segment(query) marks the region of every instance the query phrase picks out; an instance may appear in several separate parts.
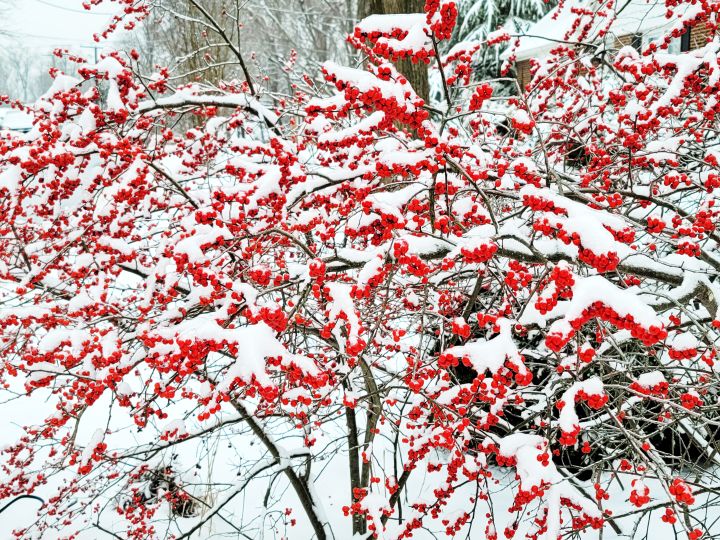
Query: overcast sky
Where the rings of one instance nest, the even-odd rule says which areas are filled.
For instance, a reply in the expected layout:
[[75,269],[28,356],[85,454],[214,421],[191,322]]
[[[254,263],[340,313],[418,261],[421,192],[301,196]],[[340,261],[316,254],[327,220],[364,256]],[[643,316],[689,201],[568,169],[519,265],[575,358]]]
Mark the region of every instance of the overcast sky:
[[10,18],[3,22],[3,26],[10,34],[12,41],[25,47],[31,47],[41,53],[59,47],[75,49],[84,45],[95,45],[92,36],[103,29],[109,20],[111,13],[118,6],[111,4],[101,5],[88,12],[82,6],[83,0],[14,0]]

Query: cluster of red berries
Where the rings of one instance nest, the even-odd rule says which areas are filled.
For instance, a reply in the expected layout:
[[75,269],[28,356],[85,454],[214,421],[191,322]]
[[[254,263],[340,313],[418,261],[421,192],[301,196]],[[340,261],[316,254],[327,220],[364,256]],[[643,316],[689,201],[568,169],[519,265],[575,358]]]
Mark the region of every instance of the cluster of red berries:
[[493,89],[489,84],[485,83],[477,87],[471,96],[469,106],[469,111],[475,111],[481,109],[485,101],[491,98],[493,94]]
[[562,445],[567,447],[574,446],[578,441],[578,437],[581,430],[580,426],[575,425],[572,430],[561,430],[560,436],[557,441]]
[[453,74],[447,77],[447,85],[453,86],[459,79],[463,85],[469,85],[473,70],[472,61],[473,55],[482,47],[480,44],[459,48],[444,58],[444,64],[448,66],[454,63]]
[[594,348],[588,344],[586,344],[578,349],[578,353],[577,355],[581,362],[586,363],[590,363],[596,355],[596,352]]
[[[354,35],[351,40],[354,45],[360,50],[367,53],[371,56],[375,56],[387,59],[396,62],[401,59],[408,58],[414,63],[421,62],[427,64],[434,55],[434,51],[430,43],[425,43],[422,47],[418,47],[414,44],[403,45],[403,42],[410,32],[406,29],[400,28],[395,28],[390,31],[363,31],[357,26],[354,31]],[[370,47],[366,46],[366,42],[370,43]]]
[[601,408],[608,402],[608,398],[607,394],[589,394],[581,389],[575,395],[575,403],[583,401],[591,408],[597,410]]
[[605,500],[609,500],[610,496],[607,490],[604,489],[598,482],[594,483],[595,496],[596,500],[600,501]]
[[598,301],[586,308],[579,317],[569,322],[573,330],[565,335],[558,333],[549,333],[545,340],[546,346],[557,353],[568,343],[574,334],[578,330],[590,320],[594,318],[599,318],[612,324],[619,329],[629,330],[633,337],[642,341],[644,345],[650,346],[666,338],[668,333],[663,327],[651,326],[646,328],[635,321],[631,314],[621,316],[613,309]]
[[675,478],[672,483],[668,488],[669,493],[674,497],[677,502],[688,506],[692,505],[695,501],[692,490],[682,478]]
[[528,117],[527,118],[511,117],[511,123],[512,127],[519,132],[523,133],[528,135],[531,134],[535,126],[535,122]]
[[516,177],[526,183],[534,186],[540,188],[542,183],[540,175],[533,169],[530,169],[524,161],[519,161],[519,160],[513,163],[513,172]]
[[[713,211],[708,208],[706,209],[701,209],[696,212],[693,218],[693,227],[689,234],[693,237],[698,237],[704,233],[709,233],[715,230],[718,211]],[[714,201],[708,201],[708,207],[714,206]],[[682,234],[680,230],[678,232]]]
[[255,324],[261,321],[265,322],[270,327],[277,332],[282,332],[287,326],[287,317],[284,311],[279,307],[271,307],[263,306],[254,312],[249,310],[244,311],[249,322]]
[[630,245],[635,239],[635,231],[630,228],[618,229],[614,229],[606,225],[605,226],[606,230],[610,232],[617,241]]
[[524,194],[522,200],[523,205],[537,212],[550,212],[559,215],[567,215],[567,210],[561,207],[555,205],[554,201],[535,195]]
[[248,277],[254,282],[258,285],[263,286],[267,286],[270,284],[272,275],[270,268],[266,266],[257,266],[248,270]]
[[[334,84],[339,91],[343,92],[346,100],[351,104],[358,103],[371,110],[385,111],[387,118],[412,127],[418,130],[428,117],[429,113],[421,106],[425,103],[419,97],[415,103],[406,100],[400,101],[394,96],[384,94],[380,84],[366,89],[361,90],[353,80],[344,80],[337,75],[324,68],[326,80]],[[378,83],[387,83],[378,79]],[[406,98],[411,97],[406,94]]]
[[323,280],[325,276],[327,268],[326,263],[320,259],[312,259],[308,264],[308,268],[309,276],[316,280]]
[[[101,461],[107,449],[107,444],[103,442],[98,442],[92,450],[92,453],[88,459],[78,467],[78,474],[85,475],[90,473],[93,467],[93,463]],[[70,462],[71,466],[79,461],[79,454],[76,452],[71,457]]]
[[[603,517],[593,516],[583,513],[572,517],[572,527],[574,531],[582,531],[591,528],[595,530],[599,530],[604,526],[605,520]],[[561,503],[565,506],[573,508],[578,511],[583,510],[567,499],[561,497]]]
[[484,263],[491,259],[497,251],[497,245],[490,241],[479,245],[475,245],[472,247],[462,247],[460,252],[464,259],[468,263]]
[[700,257],[702,253],[701,248],[697,243],[685,239],[678,242],[677,247],[677,253],[691,257]]
[[665,222],[661,219],[651,216],[646,219],[646,227],[648,232],[655,234],[659,234],[663,232],[667,226]]
[[550,486],[546,483],[542,483],[539,485],[535,485],[531,486],[527,489],[519,488],[514,499],[513,504],[509,509],[510,512],[521,511],[527,505],[536,499],[542,498],[545,494],[546,489]]
[[684,360],[691,359],[697,356],[698,352],[697,348],[678,349],[674,347],[670,347],[668,350],[668,354],[671,359],[676,360]]
[[457,7],[453,1],[443,0],[426,0],[424,9],[426,13],[426,17],[427,23],[437,39],[442,40],[450,39],[457,19],[458,13]]
[[351,292],[351,297],[357,299],[367,298],[371,296],[378,286],[380,286],[386,279],[388,272],[388,268],[384,265],[378,267],[371,275],[367,276],[364,285],[353,285]]
[[430,266],[423,261],[418,255],[407,255],[400,258],[398,262],[402,265],[407,272],[417,277],[425,277],[430,274]]
[[629,500],[632,504],[639,508],[645,505],[650,501],[650,489],[643,483],[639,479],[634,479],[631,484],[632,486],[631,492]]
[[671,507],[667,507],[665,510],[664,514],[661,516],[661,520],[666,523],[671,524],[672,524],[676,523],[677,519],[675,512]]
[[704,184],[706,191],[709,193],[718,188],[720,188],[720,174],[710,173],[707,177]]
[[686,409],[691,410],[695,408],[703,406],[703,402],[701,398],[694,393],[686,392],[680,396],[680,401],[682,406]]
[[471,328],[469,324],[461,317],[456,317],[452,322],[452,326],[451,330],[453,334],[460,336],[466,339],[470,336],[471,332]]
[[494,332],[498,332],[499,328],[497,324],[498,317],[495,315],[491,315],[486,313],[478,312],[476,315],[477,323],[479,328],[484,328],[488,326],[488,325],[492,325]]
[[669,390],[669,385],[666,381],[662,381],[654,385],[650,386],[642,386],[638,381],[633,381],[629,386],[629,388],[641,394],[646,395],[654,395],[662,397],[667,397]]
[[529,287],[533,277],[531,273],[528,271],[528,267],[517,261],[510,261],[509,265],[509,269],[506,274],[504,280],[505,284],[513,291],[516,291],[521,288],[525,289]]
[[[620,260],[617,254],[613,252],[609,252],[604,254],[596,254],[590,249],[580,247],[578,254],[578,259],[586,263],[602,273],[614,271],[619,264]],[[573,239],[577,246],[579,242],[579,238],[575,237]],[[561,239],[564,239],[559,235],[557,236]]]
[[547,281],[553,286],[546,286],[543,290],[544,295],[538,295],[537,299],[533,306],[543,315],[547,314],[555,308],[560,298],[570,298],[572,295],[572,287],[575,282],[572,271],[566,265],[558,265],[553,268]]
[[583,247],[580,236],[575,232],[569,233],[562,228],[561,224],[557,224],[553,225],[547,218],[536,219],[533,223],[533,229],[547,236],[555,236],[560,240],[567,245],[573,244],[579,248],[578,255],[579,260],[588,264],[596,269],[600,272],[610,272],[616,269],[620,261],[618,255],[614,252],[609,252],[601,254],[597,254],[590,249]]
[[[605,394],[598,394],[588,393],[581,389],[575,393],[574,398],[575,403],[581,402],[585,402],[587,406],[595,410],[602,408],[608,402],[608,396]],[[576,444],[580,430],[580,426],[576,425],[570,430],[562,429],[559,441],[563,446],[572,446]],[[557,409],[561,410],[567,406],[575,407],[575,404],[567,404],[562,400],[558,400],[555,405]],[[583,453],[589,453],[590,449],[588,441],[583,444]]]

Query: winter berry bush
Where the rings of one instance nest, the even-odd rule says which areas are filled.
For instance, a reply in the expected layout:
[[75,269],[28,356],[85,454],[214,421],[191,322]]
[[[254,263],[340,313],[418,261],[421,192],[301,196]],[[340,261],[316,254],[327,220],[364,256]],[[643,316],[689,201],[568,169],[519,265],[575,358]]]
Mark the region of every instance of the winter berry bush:
[[[717,352],[719,317],[720,40],[716,37],[718,0],[664,0],[668,32],[639,51],[627,46],[612,51],[604,37],[624,3],[566,1],[558,8],[576,21],[548,56],[537,61],[533,81],[511,98],[493,96],[493,85],[468,82],[474,54],[512,36],[499,32],[485,42],[460,44],[446,57],[437,57],[458,16],[453,1],[427,1],[424,14],[369,17],[348,37],[366,61],[353,67],[326,62],[320,71],[297,79],[294,96],[267,94],[257,78],[175,87],[165,68],[147,79],[138,73],[136,52],[106,54],[96,65],[76,57],[78,78],[55,71],[53,87],[33,106],[34,128],[29,134],[3,133],[0,139],[0,376],[3,414],[24,427],[2,434],[0,498],[41,497],[36,524],[15,533],[18,538],[392,538],[535,538],[624,537],[688,538],[717,537],[720,448]],[[427,64],[443,90],[441,103],[425,103],[394,64],[401,58]],[[153,6],[150,0],[115,0],[124,10],[111,26],[133,28]],[[710,29],[708,42],[689,52],[670,53],[670,40],[703,25]],[[224,20],[208,19],[208,32],[222,39]],[[248,77],[241,47],[227,40],[239,65]]]

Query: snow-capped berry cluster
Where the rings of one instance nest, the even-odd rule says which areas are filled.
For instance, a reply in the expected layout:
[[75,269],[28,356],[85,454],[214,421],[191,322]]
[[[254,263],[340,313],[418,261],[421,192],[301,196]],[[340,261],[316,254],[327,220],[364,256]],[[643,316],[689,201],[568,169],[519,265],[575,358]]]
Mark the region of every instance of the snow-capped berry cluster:
[[375,55],[395,62],[404,58],[409,58],[415,63],[421,62],[428,63],[434,54],[432,43],[428,36],[428,29],[424,17],[420,14],[414,14],[400,17],[396,14],[389,15],[373,15],[359,22],[354,31],[352,42],[359,49],[371,55]]
[[458,15],[458,10],[454,0],[426,0],[424,8],[426,15],[426,22],[437,40],[446,40],[451,37]]
[[663,375],[660,371],[654,371],[643,374],[630,384],[629,388],[643,395],[654,395],[662,397],[667,396],[669,389],[669,384]]
[[570,298],[572,295],[572,287],[575,282],[572,272],[568,266],[561,263],[554,267],[550,273],[546,282],[538,295],[534,305],[537,310],[543,315],[548,313],[556,307],[559,299],[564,298]]
[[[323,66],[326,80],[334,84],[338,90],[342,91],[349,105],[354,104],[360,105],[374,111],[384,111],[387,117],[419,129],[428,116],[428,112],[422,108],[424,101],[416,96],[414,102],[409,102],[408,98],[412,97],[412,91],[405,87],[406,80],[402,78],[395,82],[383,80],[369,72],[342,67],[327,61]],[[308,110],[317,112],[317,109]]]
[[633,479],[631,483],[631,491],[630,495],[629,500],[634,506],[638,507],[642,507],[650,502],[650,490],[641,480],[637,479]]
[[492,241],[481,241],[477,242],[475,241],[465,246],[461,247],[460,252],[466,263],[485,263],[493,257],[497,251],[497,247]]
[[686,360],[694,358],[698,355],[699,342],[695,336],[688,332],[685,332],[674,335],[670,341],[668,352],[669,357],[674,360]]
[[604,320],[619,329],[628,330],[632,336],[647,346],[652,345],[663,340],[667,335],[667,331],[660,326],[653,325],[646,327],[636,321],[632,315],[621,315],[612,308],[599,301],[593,303],[582,311],[580,316],[569,321],[569,327],[565,333],[557,332],[550,332],[545,339],[546,346],[557,353],[567,344],[575,333],[579,329],[589,321],[596,318]]
[[688,506],[692,505],[695,501],[692,490],[684,480],[680,478],[675,478],[672,483],[668,488],[669,493],[674,497],[677,502]]
[[601,409],[608,401],[608,396],[604,391],[602,382],[597,378],[591,378],[584,381],[576,382],[567,389],[555,405],[560,412],[558,421],[561,433],[559,439],[560,444],[564,446],[574,446],[578,441],[578,436],[581,430],[579,423],[579,418],[576,411],[576,403],[584,403],[590,408],[596,410]]

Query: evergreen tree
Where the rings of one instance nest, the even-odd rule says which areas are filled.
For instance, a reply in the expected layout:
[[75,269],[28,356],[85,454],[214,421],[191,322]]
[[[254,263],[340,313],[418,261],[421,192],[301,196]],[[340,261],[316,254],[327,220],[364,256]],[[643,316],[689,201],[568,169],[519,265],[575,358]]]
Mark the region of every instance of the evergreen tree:
[[[459,43],[465,41],[481,41],[490,33],[502,27],[512,34],[523,33],[536,21],[543,17],[556,3],[554,0],[457,0],[459,14],[453,37],[447,45],[447,50]],[[493,78],[498,76],[502,61],[500,57],[504,47],[483,47],[476,55],[477,61],[475,71],[477,80]]]

